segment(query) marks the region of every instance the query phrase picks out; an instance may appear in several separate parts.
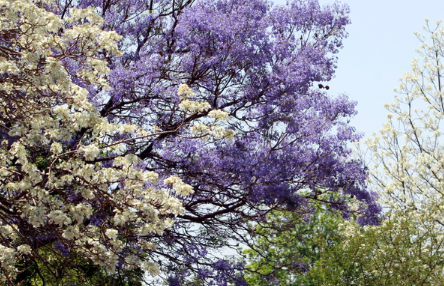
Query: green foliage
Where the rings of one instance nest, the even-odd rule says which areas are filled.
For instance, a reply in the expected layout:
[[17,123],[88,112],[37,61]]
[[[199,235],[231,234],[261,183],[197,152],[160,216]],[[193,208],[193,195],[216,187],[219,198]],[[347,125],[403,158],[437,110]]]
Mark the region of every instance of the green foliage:
[[[246,278],[250,286],[277,285],[293,286],[300,285],[369,285],[442,285],[444,258],[444,250],[440,233],[432,223],[428,223],[424,219],[421,223],[411,218],[408,213],[388,215],[387,219],[379,226],[358,226],[354,220],[346,221],[336,214],[326,212],[318,207],[315,214],[311,216],[310,222],[303,224],[298,214],[285,212],[277,212],[272,214],[269,221],[256,230],[260,236],[253,248],[245,251],[250,263],[247,267],[250,273]],[[300,268],[294,266],[305,262],[309,269],[305,272]],[[275,225],[282,226],[279,233],[275,231]]]
[[123,271],[119,269],[116,274],[111,276],[105,272],[104,268],[99,266],[84,258],[79,256],[74,253],[70,253],[69,258],[69,266],[66,265],[67,261],[51,244],[51,247],[44,247],[39,250],[39,254],[43,257],[51,256],[51,261],[44,261],[36,259],[25,260],[23,263],[18,265],[19,274],[17,275],[16,282],[19,285],[34,286],[40,286],[47,285],[54,286],[58,285],[81,286],[142,286],[144,272],[140,269],[136,269],[128,271]]
[[275,282],[279,280],[279,285],[304,285],[300,282],[306,280],[304,272],[322,258],[323,253],[333,246],[339,243],[341,237],[337,231],[338,225],[342,220],[338,213],[328,212],[322,209],[320,205],[314,205],[315,213],[310,215],[285,211],[277,211],[270,214],[265,223],[257,226],[256,230],[255,245],[244,252],[249,262],[247,266],[248,274],[246,277],[248,283],[253,286],[266,285],[276,285]]
[[405,212],[402,216],[395,214],[390,216],[381,226],[361,227],[347,221],[341,229],[343,237],[341,244],[329,249],[311,270],[306,274],[318,285],[442,285],[444,254],[439,232],[437,232],[432,224],[414,222],[410,217]]

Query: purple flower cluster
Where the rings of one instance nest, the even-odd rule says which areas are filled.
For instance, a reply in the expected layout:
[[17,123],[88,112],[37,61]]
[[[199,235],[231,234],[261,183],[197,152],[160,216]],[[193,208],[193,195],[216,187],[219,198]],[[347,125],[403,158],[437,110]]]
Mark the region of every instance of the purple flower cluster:
[[53,245],[56,250],[64,256],[67,257],[70,255],[70,251],[69,248],[62,243],[58,241],[56,242],[54,242]]

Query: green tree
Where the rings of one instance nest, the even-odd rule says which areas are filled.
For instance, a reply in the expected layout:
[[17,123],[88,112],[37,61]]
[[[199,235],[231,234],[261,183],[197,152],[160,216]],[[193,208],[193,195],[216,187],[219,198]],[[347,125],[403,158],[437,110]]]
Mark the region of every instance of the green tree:
[[406,213],[390,215],[380,226],[360,226],[354,219],[344,220],[337,214],[317,208],[315,213],[310,216],[310,220],[304,224],[300,215],[288,212],[276,212],[270,215],[267,222],[256,228],[258,238],[253,246],[245,251],[249,263],[247,281],[251,286],[278,285],[292,286],[301,285],[425,285],[440,285],[443,276],[444,248],[441,242],[441,235],[432,225],[418,224]]
[[275,211],[268,215],[264,223],[257,225],[255,233],[255,244],[251,248],[244,251],[248,261],[247,269],[248,273],[247,277],[247,281],[251,286],[268,285],[274,285],[278,281],[280,285],[302,285],[301,281],[308,281],[305,273],[319,261],[323,257],[323,253],[340,242],[341,236],[337,229],[342,221],[341,215],[337,212],[328,211],[324,210],[320,204],[314,204],[312,214],[306,213],[283,211]]
[[439,238],[440,234],[436,232],[433,226],[419,225],[405,213],[391,215],[379,226],[359,226],[353,221],[345,221],[338,230],[341,234],[341,242],[326,250],[315,264],[305,275],[307,283],[293,284],[297,285],[435,285],[440,285],[442,280],[442,272],[444,249]]
[[47,285],[92,286],[139,286],[143,285],[144,277],[144,273],[139,267],[129,271],[121,269],[117,270],[115,275],[111,276],[107,274],[103,267],[96,265],[89,260],[81,256],[74,253],[69,254],[69,268],[66,264],[66,258],[55,255],[56,251],[52,245],[40,248],[39,253],[43,258],[48,256],[52,258],[50,268],[46,263],[45,259],[35,259],[31,261],[26,261],[22,264],[17,265],[19,272],[16,281],[20,281],[20,285],[36,285],[34,286]]

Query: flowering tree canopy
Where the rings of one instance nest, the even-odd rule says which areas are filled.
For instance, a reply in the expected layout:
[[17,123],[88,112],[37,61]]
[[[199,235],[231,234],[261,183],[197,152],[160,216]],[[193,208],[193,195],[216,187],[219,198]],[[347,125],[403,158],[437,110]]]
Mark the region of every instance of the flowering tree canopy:
[[[160,134],[135,125],[110,123],[97,110],[87,97],[88,91],[81,85],[87,85],[106,90],[109,86],[104,78],[109,72],[109,68],[100,53],[119,55],[115,42],[121,38],[114,32],[102,31],[103,20],[91,9],[69,9],[69,17],[62,18],[51,11],[51,3],[37,5],[29,1],[2,1],[1,37],[2,45],[1,115],[2,139],[0,153],[0,173],[2,185],[1,200],[1,254],[2,278],[12,284],[17,271],[16,264],[20,257],[41,259],[42,249],[50,252],[49,246],[53,246],[61,255],[67,255],[72,251],[106,268],[112,274],[120,262],[128,269],[137,267],[154,273],[158,271],[155,263],[141,259],[137,249],[152,249],[152,243],[138,238],[152,233],[160,235],[172,224],[171,217],[185,213],[181,203],[172,193],[158,184],[158,174],[140,167],[140,158],[128,152],[127,143]],[[177,195],[186,196],[192,193],[192,186],[185,184],[178,176],[170,176],[163,181],[164,186],[171,186]],[[93,161],[110,155],[114,156],[108,165]],[[192,93],[188,86],[181,86],[179,94]],[[107,214],[107,223],[102,223],[103,212]],[[212,110],[220,117],[223,111]],[[125,133],[125,139],[116,138]],[[138,234],[129,235],[129,229]],[[224,135],[224,129],[218,127]]]
[[248,222],[261,219],[271,209],[284,208],[289,210],[310,209],[310,201],[319,201],[349,216],[351,211],[341,196],[318,196],[327,190],[356,198],[360,203],[357,213],[360,223],[378,224],[379,207],[365,185],[366,171],[361,162],[352,158],[347,144],[360,137],[348,123],[356,105],[344,96],[330,97],[319,82],[328,82],[334,74],[337,54],[346,35],[345,26],[349,23],[347,7],[337,3],[322,8],[315,0],[302,0],[275,7],[265,0],[242,1],[238,0],[201,1],[137,0],[115,1],[101,0],[63,1],[1,0],[0,5],[1,128],[2,146],[0,151],[1,209],[0,260],[3,280],[14,283],[17,261],[43,260],[48,269],[53,268],[51,257],[80,256],[106,268],[110,275],[119,271],[141,268],[155,276],[161,267],[161,278],[176,286],[196,278],[206,284],[244,284],[244,278],[235,271],[243,266],[219,259],[218,251],[236,245],[250,229]]
[[[441,279],[442,271],[443,220],[443,192],[444,180],[443,171],[444,167],[442,137],[443,133],[442,122],[444,118],[443,63],[444,29],[440,27],[442,21],[438,21],[435,28],[431,28],[427,19],[424,27],[427,37],[415,32],[421,43],[420,49],[416,50],[421,58],[415,58],[412,63],[412,71],[404,74],[400,81],[400,86],[394,90],[400,95],[395,97],[395,101],[385,105],[389,112],[387,121],[380,132],[380,136],[375,135],[367,141],[374,165],[371,174],[371,183],[380,190],[382,205],[398,216],[402,216],[402,220],[407,220],[415,226],[416,232],[409,235],[412,242],[421,241],[421,251],[425,251],[416,260],[422,264],[422,269],[432,271],[427,279]],[[395,229],[402,227],[401,222]],[[425,261],[430,258],[433,263]],[[416,270],[420,268],[410,268]]]

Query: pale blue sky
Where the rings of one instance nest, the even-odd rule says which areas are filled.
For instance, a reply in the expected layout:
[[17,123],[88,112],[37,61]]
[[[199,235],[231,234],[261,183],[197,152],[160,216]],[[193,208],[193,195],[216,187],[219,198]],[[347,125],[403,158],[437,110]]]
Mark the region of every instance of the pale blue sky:
[[[387,112],[382,105],[386,102],[392,102],[394,94],[393,88],[398,86],[398,78],[410,70],[411,61],[416,55],[414,51],[420,44],[413,32],[415,31],[422,32],[422,27],[425,23],[424,18],[430,18],[430,24],[434,26],[437,20],[442,19],[444,22],[444,0],[343,0],[350,6],[352,23],[348,28],[349,36],[344,42],[344,48],[339,54],[339,59],[336,77],[330,84],[330,92],[334,94],[345,93],[352,99],[358,102],[358,114],[351,123],[358,131],[365,132],[366,137],[370,136],[372,132],[380,130],[386,119]],[[319,0],[321,4],[331,4],[335,0]],[[285,3],[287,0],[274,0],[275,3]]]

